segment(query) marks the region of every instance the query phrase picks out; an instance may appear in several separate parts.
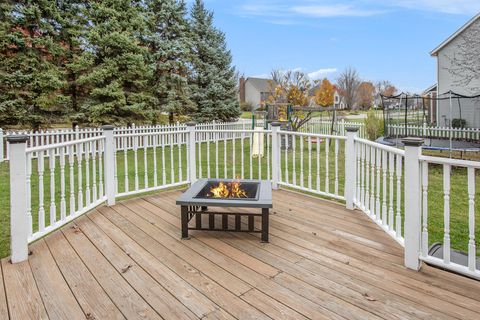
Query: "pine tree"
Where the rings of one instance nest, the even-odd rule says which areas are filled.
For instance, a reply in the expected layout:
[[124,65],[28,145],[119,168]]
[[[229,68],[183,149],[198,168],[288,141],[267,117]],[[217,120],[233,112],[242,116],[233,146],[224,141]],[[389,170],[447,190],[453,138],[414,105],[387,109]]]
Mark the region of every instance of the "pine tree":
[[240,114],[240,109],[237,97],[235,69],[232,65],[232,57],[230,52],[227,48],[224,33],[217,29],[213,25],[213,14],[206,9],[202,0],[196,0],[193,6],[191,14],[191,28],[193,35],[193,48],[195,57],[193,60],[193,68],[191,76],[192,94],[192,100],[196,103],[197,111],[194,118],[198,121],[206,121],[217,120],[226,121],[236,119]]
[[149,80],[151,76],[151,69],[148,63],[148,48],[140,43],[146,32],[146,19],[142,1],[128,0],[105,0],[90,2],[91,6],[88,11],[88,18],[90,25],[86,35],[88,45],[82,58],[83,62],[86,66],[87,72],[79,77],[78,82],[91,88],[89,94],[89,99],[83,103],[82,110],[90,123],[106,123],[123,124],[151,119],[151,112],[152,98],[147,89]]
[[55,28],[55,21],[56,11],[55,2],[46,1],[25,1],[13,3],[3,3],[1,9],[2,20],[0,34],[0,119],[1,123],[27,125],[34,129],[50,124],[53,119],[61,118],[66,112],[65,105],[66,101],[60,90],[64,85],[64,76],[58,59],[63,55],[64,49],[58,40]]
[[146,2],[151,15],[149,28],[150,30],[149,45],[151,52],[151,58],[154,65],[154,71],[152,79],[152,91],[155,98],[154,105],[154,109],[157,113],[164,112],[168,112],[170,124],[174,121],[174,114],[179,115],[184,115],[193,111],[194,107],[193,103],[190,98],[190,93],[188,81],[188,63],[191,59],[191,46],[189,25],[186,19],[186,6],[184,1],[170,0],[150,0]]
[[68,98],[68,103],[70,112],[69,117],[73,126],[78,122],[86,122],[85,116],[81,111],[80,107],[87,95],[87,88],[79,84],[78,79],[81,74],[85,73],[85,67],[89,65],[83,61],[84,53],[82,45],[85,41],[85,35],[88,23],[87,16],[88,5],[85,0],[57,0],[57,15],[59,34],[60,39],[65,49],[65,54],[62,60],[62,68],[64,69],[67,83],[63,91]]

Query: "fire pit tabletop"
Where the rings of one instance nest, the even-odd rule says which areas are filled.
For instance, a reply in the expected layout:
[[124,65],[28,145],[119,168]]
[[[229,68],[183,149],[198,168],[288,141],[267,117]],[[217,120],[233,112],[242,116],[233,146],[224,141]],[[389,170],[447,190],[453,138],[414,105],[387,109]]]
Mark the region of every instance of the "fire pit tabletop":
[[244,198],[240,199],[232,198],[225,199],[215,198],[197,198],[197,196],[208,182],[227,182],[239,181],[232,179],[199,179],[177,199],[176,203],[177,205],[223,207],[235,207],[268,208],[272,208],[272,193],[270,181],[264,180],[254,180],[244,179],[240,180],[240,183],[255,183],[259,184],[258,198]]

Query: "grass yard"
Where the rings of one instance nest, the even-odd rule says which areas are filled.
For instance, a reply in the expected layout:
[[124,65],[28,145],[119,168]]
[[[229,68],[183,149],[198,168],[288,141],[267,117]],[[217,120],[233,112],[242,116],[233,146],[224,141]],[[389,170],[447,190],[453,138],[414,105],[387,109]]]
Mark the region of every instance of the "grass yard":
[[[323,140],[318,144],[312,141],[311,148],[311,158],[308,157],[308,141],[303,139],[303,163],[300,154],[301,140],[298,136],[295,140],[296,153],[287,152],[287,161],[285,161],[285,150],[281,151],[281,180],[287,181],[286,167],[288,162],[288,182],[296,182],[299,186],[303,180],[303,186],[318,190],[325,191],[328,185],[329,192],[334,193],[337,185],[339,195],[343,195],[344,181],[344,142],[338,142],[338,174],[335,180],[335,143],[331,140],[329,148]],[[159,149],[154,154],[152,149],[148,149],[145,157],[143,148],[137,151],[137,180],[135,176],[135,155],[133,151],[117,152],[117,169],[118,192],[132,191],[137,187],[142,190],[146,184],[150,187],[154,186],[156,179],[158,186],[186,180],[187,176],[186,150],[185,146],[165,147],[164,152]],[[232,141],[213,143],[202,143],[201,148],[196,150],[201,170],[197,166],[197,176],[227,178],[237,177],[266,179],[271,170],[268,165],[266,152],[263,158],[254,157],[250,163],[250,147],[249,140],[245,138],[242,149],[241,139]],[[468,242],[468,205],[466,169],[453,168],[451,179],[451,223],[450,227],[452,248],[467,250]],[[443,242],[443,172],[440,166],[431,165],[429,173],[429,214],[428,218],[429,242]],[[0,257],[8,256],[9,252],[9,185],[8,162],[0,163],[0,237]],[[37,171],[37,160],[32,161],[33,174],[31,178],[33,230],[38,230],[39,196],[38,192],[39,178]],[[70,213],[70,194],[75,195],[75,207],[78,203],[78,164],[74,163],[73,169],[74,187],[70,190],[70,172],[68,163],[65,168],[66,202],[66,211]],[[46,225],[48,225],[51,200],[50,189],[50,174],[48,161],[45,161],[44,186],[44,205]],[[57,207],[56,215],[59,220],[60,186],[60,174],[58,158],[54,174],[55,186],[54,199]],[[86,196],[86,162],[82,162],[82,188],[84,200]],[[476,182],[476,199],[480,199],[480,175],[477,171]],[[96,177],[97,191],[100,186],[98,164],[97,160],[96,165]],[[93,176],[89,175],[91,196],[93,193]],[[477,222],[476,238],[480,240],[480,226]],[[319,157],[319,167],[317,172],[317,146]],[[326,177],[326,163],[328,163],[328,181]],[[330,157],[327,162],[326,155],[327,148]],[[480,220],[477,208],[476,221]],[[154,159],[156,159],[156,175],[154,168]],[[90,172],[94,163],[90,160]],[[143,162],[147,158],[147,169]],[[128,164],[125,171],[125,158]],[[293,141],[289,141],[290,147]]]

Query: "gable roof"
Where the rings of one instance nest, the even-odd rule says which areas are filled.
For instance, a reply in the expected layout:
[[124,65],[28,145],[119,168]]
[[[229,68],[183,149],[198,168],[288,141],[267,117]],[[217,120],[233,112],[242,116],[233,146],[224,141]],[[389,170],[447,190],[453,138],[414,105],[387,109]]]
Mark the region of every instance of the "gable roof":
[[432,85],[423,91],[423,94],[426,94],[432,92],[436,92],[437,90],[437,85],[436,83]]
[[449,37],[433,50],[430,53],[431,56],[436,56],[440,50],[462,33],[465,30],[473,24],[476,20],[480,19],[480,12],[479,12],[465,24]]
[[245,82],[246,83],[248,82],[260,92],[268,92],[272,91],[272,85],[273,81],[272,79],[256,78],[248,77]]

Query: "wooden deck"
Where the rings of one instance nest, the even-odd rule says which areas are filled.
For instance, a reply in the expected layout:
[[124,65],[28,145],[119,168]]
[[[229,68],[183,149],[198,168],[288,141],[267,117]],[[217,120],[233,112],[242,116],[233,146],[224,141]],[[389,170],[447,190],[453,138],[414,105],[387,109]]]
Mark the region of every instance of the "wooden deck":
[[419,272],[404,269],[402,248],[359,211],[346,211],[341,205],[286,191],[274,191],[274,208],[271,212],[270,244],[260,243],[258,234],[191,231],[191,240],[180,240],[179,208],[174,204],[181,191],[171,191],[147,197],[124,201],[113,207],[101,207],[31,245],[32,254],[27,262],[12,265],[6,258],[1,262],[0,283],[0,319],[163,319],[358,319],[452,319],[480,319],[480,282],[472,280],[426,266]]

